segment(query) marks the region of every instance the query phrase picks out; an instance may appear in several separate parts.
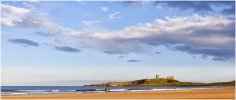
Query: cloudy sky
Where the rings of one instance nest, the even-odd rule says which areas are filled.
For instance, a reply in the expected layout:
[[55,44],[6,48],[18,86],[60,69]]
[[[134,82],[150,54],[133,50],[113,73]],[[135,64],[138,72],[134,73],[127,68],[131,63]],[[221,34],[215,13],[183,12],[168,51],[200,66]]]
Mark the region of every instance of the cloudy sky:
[[2,85],[81,85],[95,82],[132,80],[146,78],[152,78],[158,73],[162,78],[168,75],[172,75],[181,81],[208,82],[229,81],[234,79],[235,67],[235,46],[235,3],[231,1],[227,1],[208,2],[204,1],[198,2],[180,2],[174,1],[170,2],[158,1],[143,2],[139,1],[134,2],[118,1],[100,1],[94,2],[76,1],[52,2],[34,1],[5,1],[1,3],[1,34],[2,56]]

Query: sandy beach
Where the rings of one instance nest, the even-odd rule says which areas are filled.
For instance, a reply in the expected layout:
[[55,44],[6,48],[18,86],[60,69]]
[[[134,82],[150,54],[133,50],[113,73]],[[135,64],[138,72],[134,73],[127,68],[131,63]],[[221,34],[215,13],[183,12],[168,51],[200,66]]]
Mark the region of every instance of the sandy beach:
[[161,91],[143,92],[116,92],[98,93],[92,93],[74,94],[55,94],[37,95],[27,95],[9,96],[2,96],[2,99],[234,99],[235,97],[235,89],[233,88],[229,89],[224,89],[206,90],[186,90],[168,91]]

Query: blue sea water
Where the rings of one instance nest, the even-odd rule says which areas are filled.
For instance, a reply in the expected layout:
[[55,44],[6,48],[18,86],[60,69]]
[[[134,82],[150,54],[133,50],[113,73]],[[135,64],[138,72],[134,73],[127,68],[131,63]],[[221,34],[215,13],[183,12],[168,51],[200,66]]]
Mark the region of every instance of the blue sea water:
[[230,88],[230,86],[210,86],[192,87],[170,87],[160,86],[156,87],[154,86],[130,87],[104,87],[86,86],[1,86],[1,95],[16,95],[35,94],[54,94],[73,93],[95,93],[106,92],[107,90],[110,92],[127,92],[146,91],[159,91],[178,90],[188,90],[205,89],[213,89],[226,88]]

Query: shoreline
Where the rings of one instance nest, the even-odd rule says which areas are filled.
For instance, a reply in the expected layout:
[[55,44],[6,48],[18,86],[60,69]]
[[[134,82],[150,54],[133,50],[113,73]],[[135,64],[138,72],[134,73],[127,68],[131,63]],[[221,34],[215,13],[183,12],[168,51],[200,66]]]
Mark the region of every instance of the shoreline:
[[159,91],[151,91],[131,92],[113,92],[95,93],[88,93],[68,94],[40,94],[20,95],[15,95],[1,96],[2,99],[235,99],[235,88],[229,88],[225,89],[214,89],[194,90],[179,90]]

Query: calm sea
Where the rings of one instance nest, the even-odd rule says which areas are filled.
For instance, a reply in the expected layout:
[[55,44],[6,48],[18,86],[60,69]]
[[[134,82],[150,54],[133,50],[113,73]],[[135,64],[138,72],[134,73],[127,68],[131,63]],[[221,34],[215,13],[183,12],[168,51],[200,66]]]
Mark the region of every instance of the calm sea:
[[203,89],[211,89],[228,88],[232,88],[229,86],[210,86],[192,87],[165,87],[161,86],[155,87],[151,86],[145,87],[144,86],[140,87],[105,87],[79,86],[1,86],[1,95],[16,95],[35,94],[54,94],[73,93],[93,93],[93,92],[97,93],[109,91],[110,92],[127,92],[146,91],[159,91],[178,90],[186,90]]

